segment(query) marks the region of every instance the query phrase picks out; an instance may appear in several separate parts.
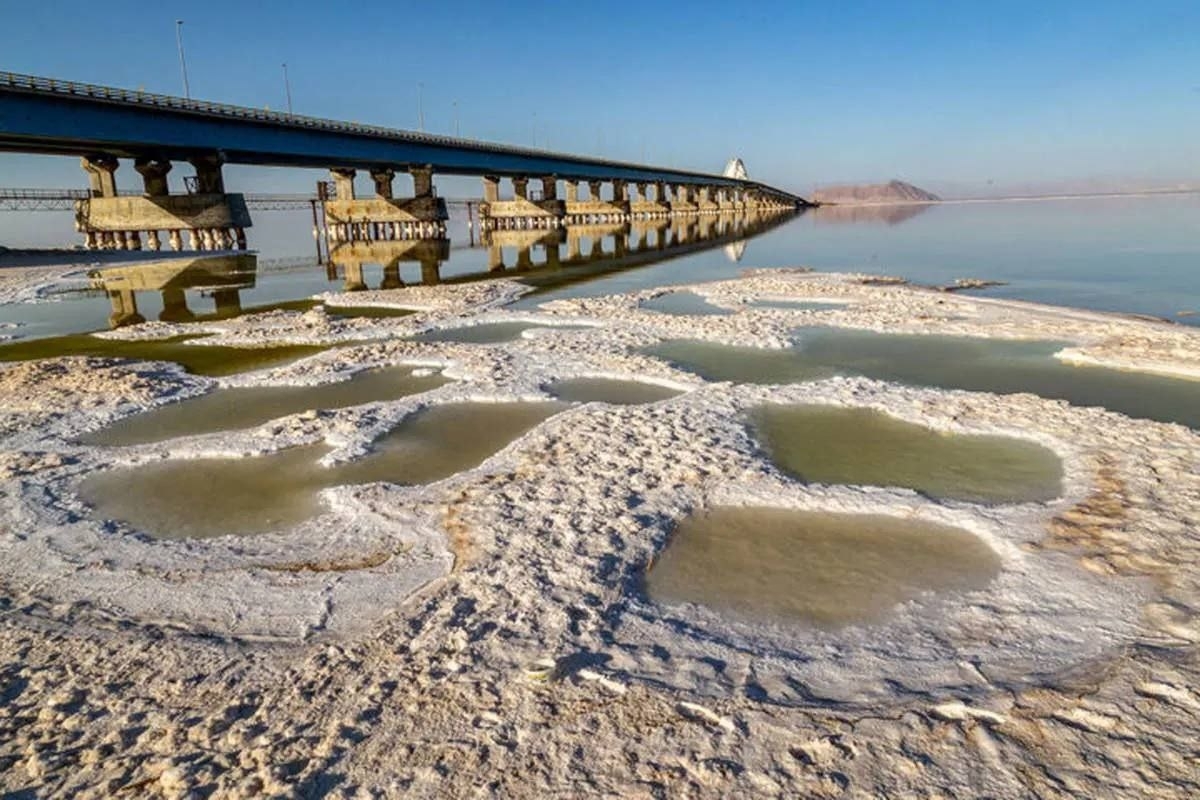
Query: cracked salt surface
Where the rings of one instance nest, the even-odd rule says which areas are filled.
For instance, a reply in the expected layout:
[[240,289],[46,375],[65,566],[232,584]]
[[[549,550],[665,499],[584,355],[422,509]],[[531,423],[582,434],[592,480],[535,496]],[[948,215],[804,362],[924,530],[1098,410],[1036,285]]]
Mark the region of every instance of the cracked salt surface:
[[[851,786],[860,793],[967,792],[984,776],[999,797],[1042,791],[1145,793],[1159,774],[1183,790],[1197,787],[1183,768],[1197,721],[1166,701],[1199,677],[1192,648],[1199,639],[1200,436],[1190,430],[1024,394],[997,395],[907,386],[863,377],[834,377],[788,386],[709,383],[640,351],[668,339],[697,338],[720,344],[786,347],[796,327],[815,324],[913,333],[1068,341],[1098,362],[1184,374],[1200,365],[1200,336],[1143,321],[863,284],[854,276],[770,272],[690,289],[737,313],[698,320],[640,310],[646,293],[545,303],[538,318],[595,328],[542,331],[494,346],[406,341],[416,330],[454,325],[472,308],[503,322],[497,304],[516,296],[506,283],[418,295],[430,311],[392,320],[334,320],[311,314],[271,314],[214,324],[217,341],[346,341],[348,336],[392,337],[321,353],[275,369],[222,379],[222,386],[323,382],[348,366],[439,365],[456,381],[416,397],[282,418],[257,427],[112,451],[73,444],[77,436],[125,413],[199,391],[206,382],[169,366],[79,359],[1,366],[0,576],[10,608],[0,640],[36,672],[16,709],[70,686],[106,712],[53,752],[79,752],[146,707],[167,710],[178,735],[169,751],[189,785],[231,791],[248,779],[281,792],[335,771],[356,787],[467,794],[475,780],[497,780],[515,795],[544,795],[569,785],[620,794],[669,779],[647,763],[679,763],[675,781],[697,794],[789,794]],[[571,407],[541,423],[479,466],[427,486],[367,485],[326,490],[327,512],[285,533],[172,543],[121,535],[89,519],[74,489],[102,464],[260,454],[325,442],[330,465],[356,458],[409,413],[444,403],[544,401],[553,382],[595,376],[648,381],[688,391],[649,405]],[[663,607],[640,594],[642,576],[679,521],[709,508],[752,506],[830,513],[879,514],[966,530],[995,551],[1000,571],[986,589],[910,599],[884,621],[827,631],[739,620],[693,605]],[[744,415],[767,403],[865,407],[941,431],[1020,437],[1050,449],[1064,461],[1062,495],[1052,501],[988,506],[930,499],[902,489],[803,485],[774,469],[746,430]],[[52,715],[23,725],[0,751],[28,775],[66,789],[101,781],[116,765],[24,754],[31,736],[62,736]],[[271,700],[252,745],[206,732],[237,705],[257,709],[256,692]],[[846,308],[819,311],[746,307],[758,297],[847,301]],[[158,774],[159,752],[131,742],[124,782]],[[196,670],[237,680],[190,684],[213,708],[180,707],[176,687]],[[138,680],[139,696],[107,696],[93,663]],[[419,766],[445,742],[461,742],[448,773]],[[1158,770],[1153,775],[1100,767],[1102,752]],[[251,756],[211,772],[206,753],[235,751]],[[522,675],[547,658],[555,664],[538,690]],[[80,660],[69,676],[42,652]],[[1098,742],[1089,731],[1117,730],[1134,736]],[[91,632],[99,627],[105,655],[95,661]],[[224,637],[234,637],[247,655],[227,656]],[[301,734],[334,720],[328,739]],[[22,788],[27,781],[0,776],[0,786]],[[218,639],[172,636],[171,631],[214,634]],[[289,774],[259,766],[297,763]],[[245,642],[292,642],[278,650]]]

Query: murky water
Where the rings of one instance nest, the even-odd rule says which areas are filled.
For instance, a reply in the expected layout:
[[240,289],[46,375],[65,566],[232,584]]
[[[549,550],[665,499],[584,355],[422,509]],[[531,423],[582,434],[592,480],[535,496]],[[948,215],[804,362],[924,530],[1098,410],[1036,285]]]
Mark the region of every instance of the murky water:
[[1001,563],[997,553],[980,538],[964,530],[922,521],[885,516],[809,512],[757,507],[717,507],[683,520],[644,579],[648,597],[663,604],[695,603],[744,621],[792,622],[827,629],[882,621],[900,604],[930,592],[945,594],[985,588],[999,572]]
[[794,383],[840,375],[858,375],[906,384],[1006,394],[1028,392],[1082,406],[1099,406],[1135,417],[1182,424],[1200,429],[1200,381],[1167,378],[1121,370],[1066,365],[1051,357],[1063,345],[1051,342],[1009,342],[967,337],[892,335],[827,328],[809,328],[799,331],[797,346],[780,350],[728,346],[690,340],[672,340],[649,348],[645,351],[709,380],[764,384]]
[[213,432],[253,427],[262,423],[310,409],[333,409],[392,399],[429,390],[445,383],[446,379],[436,375],[413,375],[414,367],[400,366],[362,372],[348,380],[314,386],[288,386],[217,389],[207,394],[127,417],[82,438],[84,443],[104,445],[129,445]]
[[811,405],[797,406],[765,405],[750,413],[752,430],[772,460],[782,470],[803,481],[813,483],[906,487],[933,497],[984,503],[1036,502],[1052,500],[1061,494],[1062,462],[1052,451],[1035,443],[1009,437],[949,434],[903,421],[874,410]]
[[414,314],[414,310],[380,306],[346,306],[325,304],[324,309],[329,316],[343,318],[359,318],[382,319],[405,317]]
[[567,406],[557,403],[461,403],[431,407],[406,418],[363,458],[327,469],[317,462],[329,450],[324,444],[300,447],[260,457],[179,459],[97,473],[81,482],[78,494],[93,507],[96,518],[122,521],[155,538],[179,539],[252,534],[285,529],[317,514],[321,508],[319,490],[329,486],[385,481],[400,484],[425,484],[474,467],[533,427]]
[[318,493],[331,476],[316,463],[327,449],[323,445],[289,449],[272,455],[246,458],[215,458],[172,460],[102,472],[86,478],[79,487],[80,497],[92,507],[94,518],[119,520],[152,537],[171,540],[262,533],[291,527],[319,513],[323,507]]
[[565,404],[550,402],[533,403],[506,402],[502,403],[458,403],[433,406],[408,418],[377,442],[367,457],[335,468],[338,483],[362,483],[384,481],[401,484],[416,484],[432,482],[475,466],[549,417],[567,408]]
[[712,304],[704,297],[693,292],[685,291],[677,291],[663,294],[641,302],[641,308],[679,316],[729,316],[733,311]]
[[190,343],[203,336],[187,335],[158,340],[127,341],[99,338],[85,333],[47,338],[20,340],[0,346],[0,361],[22,361],[63,356],[89,356],[177,362],[191,373],[212,376],[219,376],[277,365],[319,352],[327,347],[312,345],[287,345],[245,348]]
[[558,381],[548,385],[546,391],[555,397],[568,402],[600,402],[615,405],[634,405],[651,403],[677,396],[681,391],[652,383],[640,381],[599,378],[577,378]]
[[415,340],[427,342],[484,343],[501,343],[513,341],[521,337],[524,331],[536,328],[552,327],[528,322],[502,322],[498,323],[488,323],[427,331],[414,337]]

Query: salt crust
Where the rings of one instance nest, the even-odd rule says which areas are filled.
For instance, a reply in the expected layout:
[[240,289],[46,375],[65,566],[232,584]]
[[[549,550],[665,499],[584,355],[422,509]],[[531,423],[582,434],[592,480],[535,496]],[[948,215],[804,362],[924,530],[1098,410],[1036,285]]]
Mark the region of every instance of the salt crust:
[[[523,291],[510,282],[438,287],[337,296],[337,302],[421,304],[425,313],[381,320],[276,312],[203,325],[215,335],[194,345],[364,342],[256,373],[213,380],[187,375],[174,366],[78,358],[0,367],[0,572],[4,601],[0,788],[102,795],[137,784],[170,795],[195,790],[305,794],[328,784],[330,791],[472,795],[481,787],[505,796],[596,792],[701,795],[968,793],[984,785],[996,797],[1080,792],[1188,796],[1198,790],[1189,744],[1197,733],[1197,534],[1200,524],[1200,436],[1191,430],[1033,397],[940,391],[846,378],[779,387],[708,384],[633,349],[670,337],[782,348],[797,325],[1071,341],[1062,358],[1192,376],[1200,363],[1200,332],[1135,319],[860,283],[860,276],[762,270],[735,281],[686,287],[737,314],[685,319],[637,307],[662,290],[548,303],[536,314],[508,314],[498,307]],[[907,603],[887,623],[826,634],[796,627],[734,624],[694,606],[657,607],[639,595],[639,577],[679,517],[718,503],[913,515],[970,529],[998,550],[1004,569],[988,590]],[[647,380],[691,391],[646,407],[579,406],[556,415],[474,470],[425,487],[361,486],[326,490],[326,513],[284,534],[187,542],[156,541],[91,520],[72,488],[92,470],[170,458],[249,456],[323,440],[329,463],[359,456],[405,415],[439,402],[549,399],[541,387],[559,379],[590,376]],[[868,406],[945,431],[1018,435],[1051,447],[1065,459],[1064,497],[1052,503],[997,507],[934,501],[900,490],[796,485],[767,464],[741,422],[745,410],[766,401]],[[76,436],[125,414],[223,386],[313,384],[397,363],[440,367],[456,381],[418,396],[333,411],[303,412],[250,429],[111,450],[74,444]],[[515,320],[594,325],[588,329],[534,329],[515,342],[492,345],[421,343],[398,338],[433,327]],[[817,311],[742,307],[758,298],[847,302],[848,306]],[[202,326],[146,325],[118,335],[176,335]]]

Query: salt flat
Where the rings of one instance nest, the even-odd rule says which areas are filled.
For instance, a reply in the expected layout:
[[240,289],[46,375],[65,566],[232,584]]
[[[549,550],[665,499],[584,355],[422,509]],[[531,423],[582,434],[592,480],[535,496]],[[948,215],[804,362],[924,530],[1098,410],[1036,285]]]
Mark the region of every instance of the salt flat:
[[[1127,317],[944,294],[847,275],[772,270],[686,289],[733,313],[703,318],[661,314],[640,305],[663,290],[550,302],[536,312],[503,310],[525,288],[506,281],[339,296],[338,301],[420,307],[411,317],[372,319],[280,311],[194,326],[153,323],[105,335],[162,338],[202,328],[213,335],[194,345],[344,344],[276,368],[215,379],[189,375],[172,365],[75,358],[0,366],[0,789],[65,795],[356,796],[881,796],[1195,796],[1200,790],[1194,751],[1200,720],[1200,434],[1188,428],[1035,397],[938,390],[846,376],[780,386],[705,382],[639,350],[670,338],[781,348],[806,324],[879,331],[1067,341],[1059,359],[1185,377],[1200,376],[1200,331]],[[987,589],[909,602],[882,624],[828,630],[726,619],[697,605],[657,606],[639,593],[640,580],[678,521],[699,508],[733,505],[898,515],[970,530],[997,551],[1001,571]],[[325,489],[322,514],[286,532],[188,541],[157,541],[93,518],[74,490],[94,470],[173,459],[251,455],[324,442],[329,465],[361,456],[400,419],[435,404],[545,399],[553,381],[586,377],[637,379],[683,390],[681,395],[643,406],[576,405],[551,417],[476,468],[422,487],[373,484]],[[823,403],[874,409],[944,431],[1024,437],[1051,449],[1064,461],[1063,496],[1047,502],[987,506],[930,499],[902,489],[798,484],[772,467],[746,429],[744,413],[765,403]],[[125,415],[216,386],[313,384],[400,363],[438,371],[453,380],[426,393],[335,410],[301,412],[251,428],[115,449],[76,444],[78,436]],[[518,320],[544,325],[511,342],[483,345],[409,340],[426,329]],[[751,307],[763,299],[834,303],[826,309]]]

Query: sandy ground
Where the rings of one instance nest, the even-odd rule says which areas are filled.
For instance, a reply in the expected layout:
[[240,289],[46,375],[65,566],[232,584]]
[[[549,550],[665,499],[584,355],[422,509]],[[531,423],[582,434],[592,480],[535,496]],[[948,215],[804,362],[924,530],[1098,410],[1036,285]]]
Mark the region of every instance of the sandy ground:
[[[19,796],[646,797],[792,796],[1193,797],[1200,793],[1200,569],[1200,435],[1188,429],[1033,397],[940,391],[848,378],[777,387],[706,383],[635,350],[680,336],[780,347],[797,324],[833,324],[863,329],[1070,341],[1062,359],[1187,376],[1200,375],[1200,331],[1129,318],[937,293],[841,275],[765,271],[691,289],[737,312],[725,317],[677,318],[638,307],[661,290],[550,303],[537,313],[508,313],[500,306],[523,290],[507,281],[338,296],[336,301],[420,307],[402,319],[335,319],[320,311],[269,313],[203,325],[217,335],[200,343],[355,342],[276,369],[215,380],[187,375],[170,365],[81,358],[0,366],[0,788]],[[657,606],[641,596],[639,579],[681,516],[724,503],[891,513],[960,525],[985,539],[1002,559],[1001,575],[986,590],[908,603],[884,623],[830,631],[731,622],[695,606]],[[327,490],[325,514],[286,533],[188,542],[155,541],[91,517],[73,489],[92,470],[169,458],[248,456],[324,440],[331,462],[360,456],[399,419],[428,405],[461,400],[544,399],[549,380],[589,375],[630,376],[688,390],[676,398],[640,407],[577,405],[545,422],[476,469],[421,488],[376,484]],[[943,430],[1021,435],[1054,448],[1065,461],[1064,495],[1051,503],[992,507],[930,500],[902,490],[798,485],[774,470],[745,431],[741,412],[762,402],[816,402],[872,407]],[[398,362],[441,369],[455,381],[422,395],[346,409],[306,412],[244,430],[110,450],[76,444],[77,436],[120,416],[219,386],[322,382]],[[420,343],[400,338],[425,328],[517,319],[554,323],[503,345]],[[760,298],[840,301],[845,307],[814,311],[743,307]],[[165,337],[190,328],[154,323],[115,334]]]

